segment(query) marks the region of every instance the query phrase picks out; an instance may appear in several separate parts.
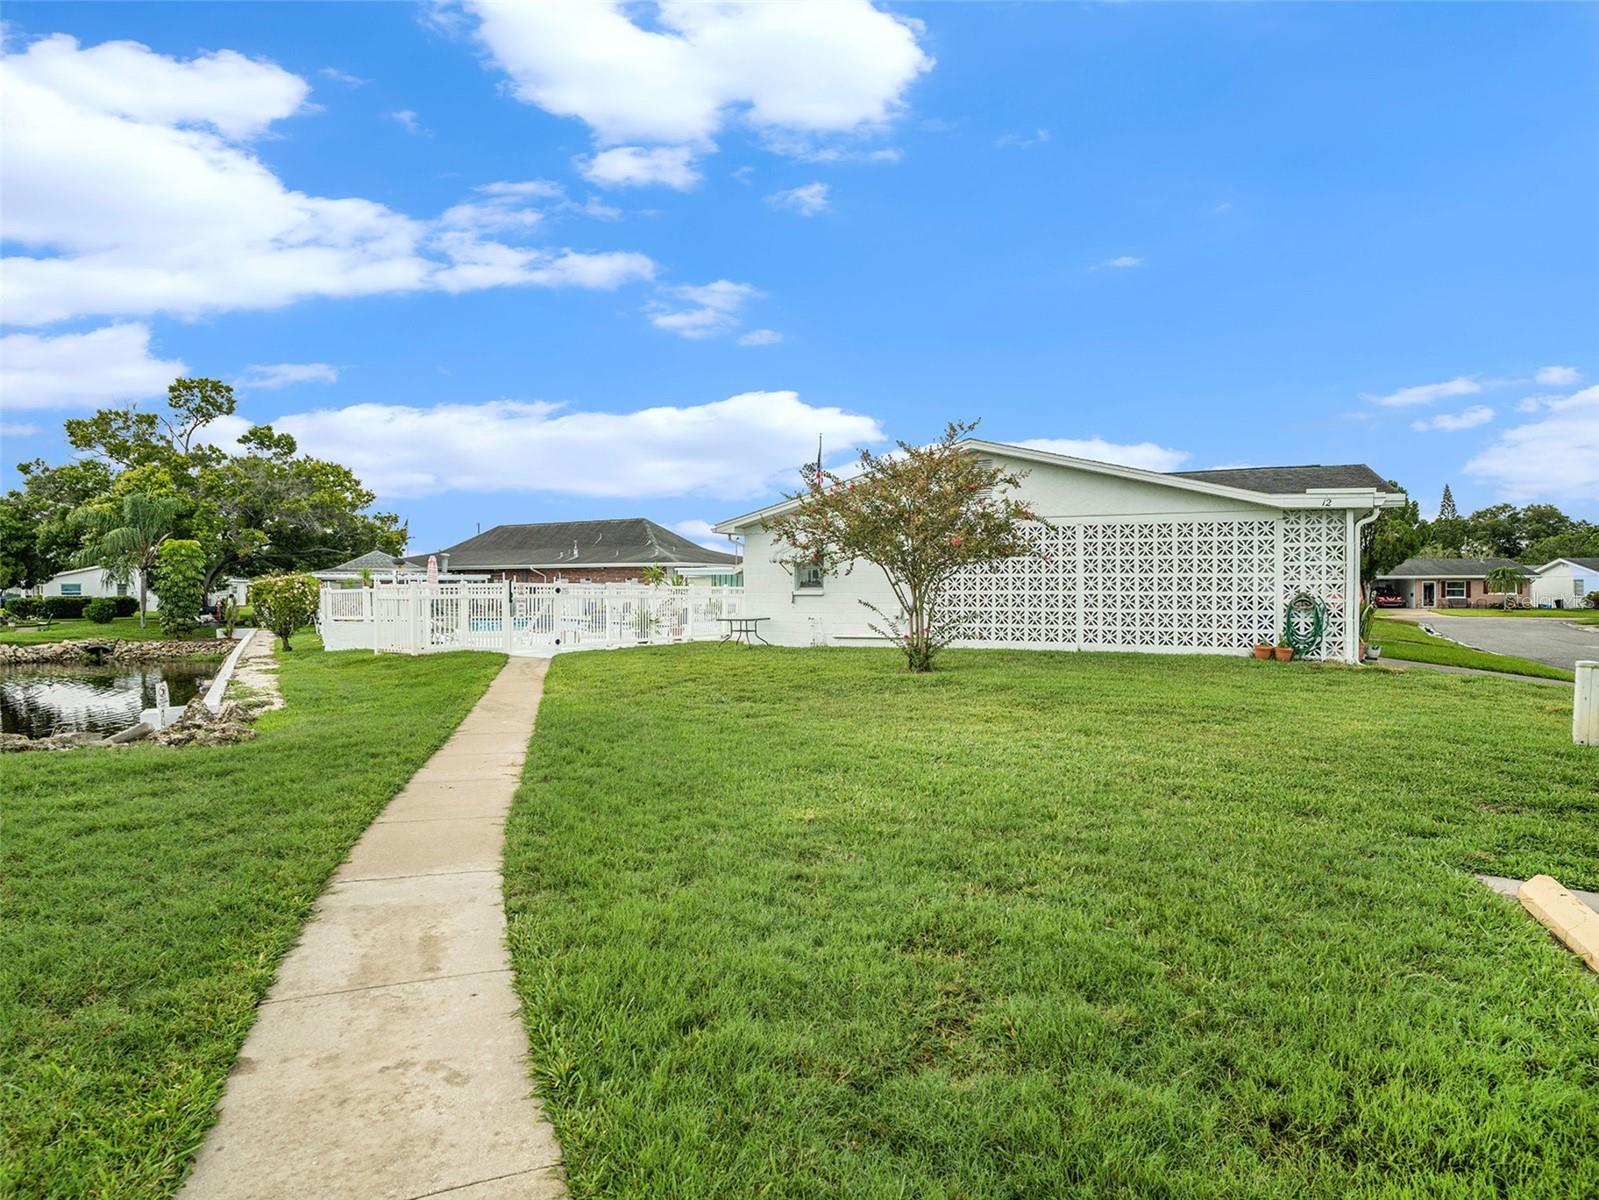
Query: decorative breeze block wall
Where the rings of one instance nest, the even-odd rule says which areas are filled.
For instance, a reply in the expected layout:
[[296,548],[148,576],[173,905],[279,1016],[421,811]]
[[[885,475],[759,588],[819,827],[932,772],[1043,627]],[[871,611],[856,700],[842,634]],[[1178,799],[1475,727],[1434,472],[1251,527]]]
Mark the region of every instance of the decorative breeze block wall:
[[1105,650],[1240,651],[1262,641],[1277,641],[1286,602],[1301,589],[1320,597],[1328,608],[1321,656],[1339,660],[1345,650],[1345,518],[1343,512],[1292,511],[1277,517],[1094,521],[1031,526],[1036,556],[1012,560],[992,571],[966,572],[951,582],[948,605],[972,618],[968,643]]

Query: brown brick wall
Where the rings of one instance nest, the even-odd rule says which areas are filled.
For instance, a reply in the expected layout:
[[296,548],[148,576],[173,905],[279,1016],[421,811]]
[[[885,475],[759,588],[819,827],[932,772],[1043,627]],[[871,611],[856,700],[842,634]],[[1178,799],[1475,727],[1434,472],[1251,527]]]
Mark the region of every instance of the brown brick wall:
[[602,583],[637,582],[640,578],[641,567],[573,567],[540,572],[526,569],[491,572],[491,579],[498,581],[508,579],[531,583],[581,582]]

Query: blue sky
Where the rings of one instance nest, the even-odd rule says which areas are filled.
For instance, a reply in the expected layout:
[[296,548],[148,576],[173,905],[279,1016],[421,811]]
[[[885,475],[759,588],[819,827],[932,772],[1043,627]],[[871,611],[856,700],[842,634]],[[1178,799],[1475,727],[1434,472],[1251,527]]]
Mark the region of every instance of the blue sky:
[[293,431],[309,450],[351,463],[411,525],[413,550],[448,544],[497,522],[643,514],[690,531],[770,499],[822,436],[831,457],[886,438],[930,439],[950,417],[981,418],[983,434],[1159,468],[1364,460],[1409,488],[1430,514],[1446,480],[1463,507],[1544,499],[1599,519],[1599,9],[1582,5],[901,5],[861,3],[761,7],[222,4],[7,5],[3,180],[4,482],[20,459],[64,456],[60,420],[105,403],[151,402],[178,368],[239,383],[242,413]]

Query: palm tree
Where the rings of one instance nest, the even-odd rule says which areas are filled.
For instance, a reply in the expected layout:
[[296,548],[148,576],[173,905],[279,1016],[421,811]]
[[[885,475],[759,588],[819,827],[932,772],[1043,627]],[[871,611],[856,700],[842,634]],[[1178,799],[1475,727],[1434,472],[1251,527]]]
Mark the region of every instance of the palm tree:
[[1488,571],[1485,577],[1485,584],[1488,592],[1503,592],[1503,607],[1508,610],[1515,606],[1517,593],[1529,577],[1520,568],[1513,566],[1499,566]]
[[86,531],[86,539],[74,562],[79,566],[99,565],[115,580],[124,584],[136,571],[139,579],[139,615],[141,628],[145,626],[149,574],[155,565],[158,549],[173,533],[183,506],[177,498],[152,496],[136,492],[123,496],[120,502],[96,505],[80,510],[79,519]]

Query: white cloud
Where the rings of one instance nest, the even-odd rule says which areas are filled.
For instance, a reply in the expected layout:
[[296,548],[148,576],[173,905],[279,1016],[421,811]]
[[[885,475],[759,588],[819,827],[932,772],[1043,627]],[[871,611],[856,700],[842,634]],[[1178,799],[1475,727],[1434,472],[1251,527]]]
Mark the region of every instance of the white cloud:
[[1495,414],[1493,408],[1483,405],[1473,405],[1455,414],[1443,413],[1412,422],[1411,428],[1417,432],[1436,431],[1452,432],[1474,428],[1492,421]]
[[1553,365],[1541,368],[1534,374],[1535,381],[1540,384],[1553,387],[1570,387],[1580,382],[1582,377],[1581,372],[1574,367]]
[[669,299],[654,301],[646,310],[648,318],[655,327],[692,339],[702,339],[730,332],[740,324],[742,307],[750,300],[763,294],[752,286],[723,279],[704,285],[686,285],[663,289],[663,295]]
[[728,538],[715,533],[711,522],[700,519],[689,519],[675,523],[671,528],[697,544],[724,552],[733,552],[733,547]]
[[1156,472],[1169,472],[1177,469],[1190,458],[1190,452],[1165,447],[1149,442],[1126,444],[1114,443],[1098,437],[1084,439],[1068,439],[1048,438],[1024,440],[1014,444],[1056,454],[1133,467]]
[[1362,397],[1372,403],[1386,407],[1406,407],[1430,404],[1440,400],[1478,394],[1483,390],[1481,384],[1471,377],[1461,376],[1444,382],[1411,386],[1381,395],[1362,393]]
[[1599,501],[1599,390],[1599,386],[1593,386],[1547,403],[1542,418],[1501,432],[1493,444],[1466,463],[1467,474],[1497,487],[1500,497],[1514,502],[1572,500]]
[[828,185],[820,181],[776,192],[767,197],[767,202],[777,207],[786,208],[808,218],[828,210],[830,206]]
[[369,81],[353,74],[334,67],[324,67],[319,69],[318,73],[321,77],[352,87],[358,87],[366,85]]
[[107,42],[84,50],[72,36],[56,34],[33,43],[22,55],[7,55],[7,69],[36,88],[47,91],[67,105],[144,124],[173,127],[209,126],[228,139],[253,138],[273,122],[300,112],[310,88],[304,80],[267,61],[250,59],[229,49],[185,61],[158,55],[142,44],[128,41]]
[[783,335],[777,331],[765,328],[753,330],[741,336],[737,340],[739,345],[754,347],[766,346],[780,343],[783,339]]
[[431,136],[431,132],[421,125],[417,112],[411,110],[397,110],[386,114],[388,118],[397,124],[408,133],[420,136]]
[[994,145],[998,148],[1012,148],[1025,149],[1048,143],[1051,137],[1049,129],[1039,128],[1032,135],[1009,133],[995,139]]
[[0,423],[0,438],[23,438],[36,435],[41,431],[41,427],[32,424],[10,423]]
[[92,407],[162,396],[171,382],[187,372],[182,360],[160,360],[150,355],[150,329],[141,323],[116,324],[86,333],[45,336],[18,332],[0,338],[0,398],[7,410],[66,407]]
[[1115,269],[1124,269],[1136,267],[1142,265],[1145,260],[1141,257],[1124,255],[1113,258],[1101,265],[1105,267]]
[[518,0],[466,0],[466,7],[479,18],[478,34],[496,64],[510,77],[515,96],[550,113],[584,120],[601,147],[643,143],[709,150],[715,135],[734,119],[754,127],[781,153],[785,142],[809,154],[826,152],[819,138],[856,135],[882,128],[902,111],[906,89],[934,63],[918,44],[921,23],[881,11],[865,0],[833,0],[827,3],[696,2],[692,0],[663,0],[649,7],[608,0],[585,3],[525,3]]
[[576,160],[579,172],[589,181],[603,187],[626,187],[660,185],[682,191],[691,189],[702,180],[695,163],[696,151],[687,146],[645,148],[634,146],[621,146],[601,151],[593,156]]
[[813,457],[818,434],[831,446],[871,445],[884,439],[880,423],[871,417],[803,403],[793,391],[745,393],[704,405],[650,408],[626,413],[567,412],[552,404],[504,401],[481,404],[446,404],[424,408],[373,403],[275,417],[273,427],[293,435],[305,451],[346,464],[383,497],[422,497],[449,491],[554,492],[597,497],[651,497],[703,495],[726,501],[746,500],[797,481],[797,465]]
[[290,189],[238,140],[299,109],[306,84],[273,65],[226,52],[181,62],[127,42],[81,50],[72,39],[57,36],[0,59],[0,89],[6,113],[6,152],[0,156],[0,239],[26,251],[5,258],[3,300],[8,323],[40,325],[87,315],[135,316],[161,312],[190,317],[212,311],[277,307],[311,296],[346,297],[426,289],[460,290],[474,286],[610,287],[653,275],[653,263],[642,255],[517,246],[484,239],[486,231],[524,232],[536,223],[533,194],[495,192],[528,184],[492,184],[439,220],[416,219],[366,199],[318,197]]
[[340,373],[338,368],[329,363],[304,363],[254,364],[247,367],[243,375],[235,380],[233,386],[242,391],[274,390],[305,383],[331,384],[337,382]]

